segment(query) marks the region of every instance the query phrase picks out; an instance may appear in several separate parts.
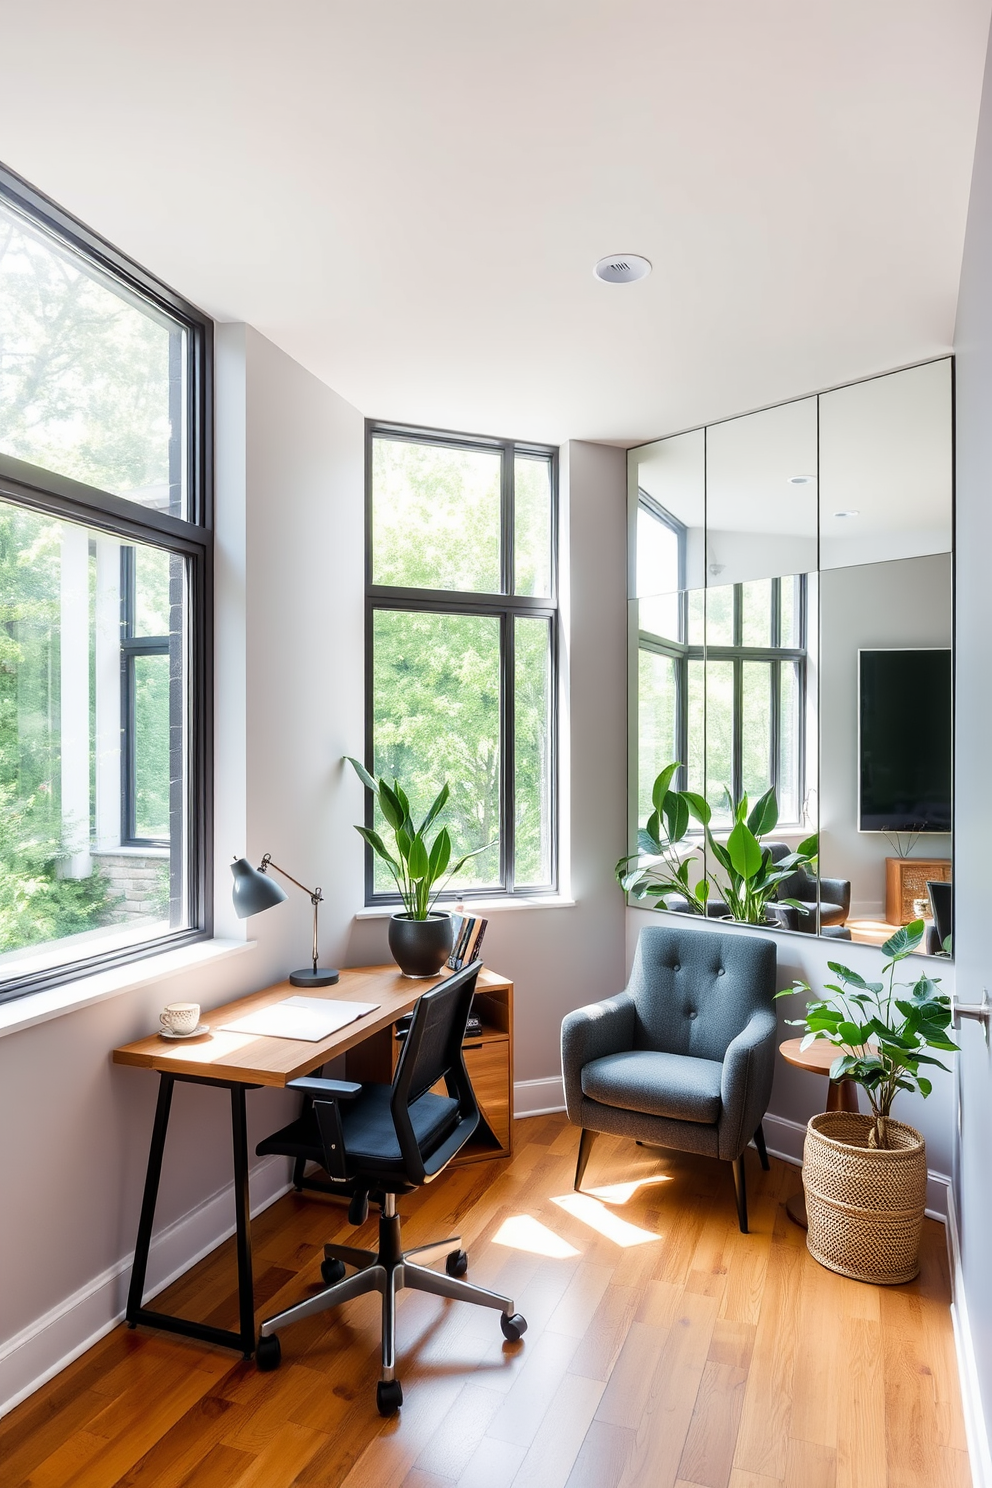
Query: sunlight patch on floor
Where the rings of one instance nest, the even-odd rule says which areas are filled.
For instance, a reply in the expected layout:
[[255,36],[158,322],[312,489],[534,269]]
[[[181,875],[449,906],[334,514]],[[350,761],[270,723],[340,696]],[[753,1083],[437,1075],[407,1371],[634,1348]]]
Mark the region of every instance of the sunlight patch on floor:
[[590,1195],[603,1202],[613,1205],[624,1205],[635,1195],[640,1188],[672,1181],[671,1176],[666,1174],[610,1185],[584,1189],[583,1192]]
[[581,1253],[539,1221],[531,1216],[521,1214],[507,1218],[493,1237],[493,1243],[553,1258],[568,1258]]
[[596,1198],[584,1193],[574,1193],[552,1198],[553,1202],[574,1218],[624,1248],[659,1240],[661,1236],[630,1223],[609,1210]]

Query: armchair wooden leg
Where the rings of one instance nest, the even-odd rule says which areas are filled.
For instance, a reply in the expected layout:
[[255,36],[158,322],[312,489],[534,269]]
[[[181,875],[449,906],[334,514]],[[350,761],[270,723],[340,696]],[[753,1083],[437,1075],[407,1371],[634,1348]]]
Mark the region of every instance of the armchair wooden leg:
[[579,1191],[589,1159],[594,1141],[597,1134],[593,1131],[586,1129],[582,1129],[577,1160],[574,1182],[573,1186],[575,1191]]
[[768,1158],[762,1124],[760,1122],[753,1138],[763,1170],[770,1171],[770,1164]]
[[737,1204],[740,1231],[744,1234],[748,1233],[748,1224],[744,1154],[742,1153],[732,1164]]

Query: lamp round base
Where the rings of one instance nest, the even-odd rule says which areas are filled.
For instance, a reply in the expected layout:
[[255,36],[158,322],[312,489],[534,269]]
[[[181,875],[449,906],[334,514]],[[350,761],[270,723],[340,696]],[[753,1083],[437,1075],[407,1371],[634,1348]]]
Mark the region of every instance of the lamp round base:
[[319,969],[315,971],[311,968],[292,972],[289,977],[290,984],[299,987],[322,987],[334,984],[339,981],[339,971],[335,969]]

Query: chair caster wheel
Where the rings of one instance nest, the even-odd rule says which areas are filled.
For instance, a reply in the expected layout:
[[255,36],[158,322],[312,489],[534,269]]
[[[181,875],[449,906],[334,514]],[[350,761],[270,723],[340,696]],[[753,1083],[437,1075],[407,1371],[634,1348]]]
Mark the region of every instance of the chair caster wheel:
[[449,1254],[446,1259],[446,1271],[449,1276],[455,1278],[465,1277],[468,1269],[468,1254],[463,1250],[458,1250]]
[[281,1346],[277,1334],[260,1337],[257,1343],[255,1354],[256,1368],[262,1372],[267,1372],[275,1370],[281,1362]]
[[527,1329],[527,1321],[521,1314],[515,1313],[511,1315],[501,1314],[500,1319],[500,1325],[505,1339],[510,1342],[517,1342]]
[[396,1413],[402,1405],[403,1397],[401,1386],[399,1380],[379,1381],[376,1388],[376,1399],[377,1409],[380,1414],[387,1417]]
[[346,1268],[344,1263],[337,1259],[325,1258],[321,1264],[320,1270],[323,1281],[327,1286],[331,1286],[343,1280],[346,1274]]

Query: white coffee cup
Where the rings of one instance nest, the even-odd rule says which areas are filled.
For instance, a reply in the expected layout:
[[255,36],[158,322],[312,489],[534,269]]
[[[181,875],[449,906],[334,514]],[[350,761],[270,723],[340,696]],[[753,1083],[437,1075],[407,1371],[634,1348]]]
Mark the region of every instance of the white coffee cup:
[[160,1021],[167,1031],[178,1034],[190,1034],[199,1026],[201,1009],[199,1004],[190,1002],[177,1002],[166,1006],[160,1016]]

